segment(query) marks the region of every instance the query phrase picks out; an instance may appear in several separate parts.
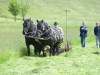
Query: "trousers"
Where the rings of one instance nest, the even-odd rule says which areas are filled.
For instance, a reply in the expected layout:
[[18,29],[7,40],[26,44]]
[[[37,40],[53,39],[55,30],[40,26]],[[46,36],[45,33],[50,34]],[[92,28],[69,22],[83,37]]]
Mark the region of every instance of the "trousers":
[[86,37],[81,37],[81,46],[84,47],[86,46]]
[[97,48],[100,48],[100,36],[96,35],[96,44]]

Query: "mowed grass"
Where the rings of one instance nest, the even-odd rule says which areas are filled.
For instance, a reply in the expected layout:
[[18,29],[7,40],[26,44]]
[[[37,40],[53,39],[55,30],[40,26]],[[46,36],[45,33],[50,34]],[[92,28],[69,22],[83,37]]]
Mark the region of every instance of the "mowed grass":
[[[35,50],[34,49],[31,45],[31,56],[27,56],[27,50],[25,44],[24,36],[22,34],[22,26],[23,22],[20,20],[22,19],[20,15],[17,16],[17,19],[21,19],[16,21],[13,20],[13,16],[8,12],[8,5],[10,0],[0,0],[0,7],[3,8],[3,13],[1,14],[0,23],[0,75],[99,75],[100,67],[100,49],[97,49],[95,45],[95,37],[93,31],[94,25],[95,27],[95,22],[100,21],[100,17],[99,13],[100,13],[99,7],[100,1],[98,0],[92,1],[94,0],[89,0],[85,1],[81,0],[57,0],[28,0],[30,7],[29,11],[25,18],[31,18],[35,24],[37,19],[39,20],[44,19],[52,28],[55,21],[59,22],[59,26],[63,28],[64,32],[64,43],[63,41],[62,46],[63,48],[66,44],[66,38],[71,41],[72,45],[72,50],[69,51],[61,54],[62,55],[56,56],[52,56],[50,57],[48,53],[47,57],[41,57],[35,56],[33,52]],[[79,32],[79,28],[82,23],[82,21],[85,21],[88,27],[88,34],[86,48],[81,48],[80,41]],[[70,12],[68,12],[67,19],[67,37],[66,34],[66,17],[65,9],[70,10]],[[5,16],[8,16],[8,20],[7,22]],[[22,0],[24,1],[26,0]],[[41,6],[41,10],[40,8]]]
[[[19,51],[19,49],[20,51],[22,47],[26,48],[25,47],[24,45],[22,46],[17,44],[17,47],[5,51],[6,55],[10,55],[9,59],[4,62],[1,64],[0,65],[0,74],[3,75],[41,75],[39,74],[44,75],[62,75],[60,74],[65,75],[77,75],[75,74],[80,75],[99,75],[100,67],[100,53],[99,49],[95,48],[95,43],[93,42],[91,43],[87,43],[87,44],[86,48],[81,48],[81,46],[80,45],[74,46],[73,46],[72,50],[69,51],[58,56],[53,56],[49,57],[51,56],[43,57],[37,57],[32,55],[28,57],[29,56],[25,55],[20,56],[18,55],[20,55]],[[4,59],[5,57],[3,56],[2,58]],[[8,53],[11,52],[11,54]],[[23,50],[25,51],[24,48]],[[16,57],[18,56],[19,56],[20,57]],[[1,58],[0,60],[2,61]]]

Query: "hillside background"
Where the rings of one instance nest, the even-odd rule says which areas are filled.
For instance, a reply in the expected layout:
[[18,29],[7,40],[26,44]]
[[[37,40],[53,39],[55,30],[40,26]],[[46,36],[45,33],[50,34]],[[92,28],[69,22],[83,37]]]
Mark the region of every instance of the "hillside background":
[[[67,13],[67,26],[68,24],[67,29],[68,27],[67,31],[68,31],[67,35],[67,39],[69,40],[73,40],[73,35],[74,37],[79,39],[79,28],[83,21],[85,21],[88,27],[89,31],[90,38],[93,34],[93,27],[95,26],[95,22],[99,22],[100,20],[100,14],[99,16],[100,10],[99,11],[100,7],[99,8],[100,1],[98,0],[83,0],[85,1],[81,0],[28,0],[28,4],[30,7],[29,11],[26,16],[25,18],[32,18],[32,19],[36,25],[36,23],[37,18],[38,20],[42,20],[42,19],[48,23],[52,28],[55,21],[59,22],[59,26],[62,27],[66,35],[66,12],[62,10],[69,10],[71,11]],[[0,7],[3,11],[2,15],[1,13],[1,18],[3,18],[7,16],[9,19],[14,17],[8,12],[8,8],[9,2],[11,0],[0,0]],[[22,19],[20,15],[17,16],[18,19]],[[27,2],[25,1],[27,0],[23,0],[23,3]],[[18,1],[21,2],[20,0]]]

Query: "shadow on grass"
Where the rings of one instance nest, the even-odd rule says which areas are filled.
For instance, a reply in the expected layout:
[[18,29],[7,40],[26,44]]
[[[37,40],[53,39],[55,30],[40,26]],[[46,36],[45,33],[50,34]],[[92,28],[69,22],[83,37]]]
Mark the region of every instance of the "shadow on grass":
[[93,52],[93,54],[100,55],[100,52],[96,51],[97,52]]
[[[27,56],[28,56],[27,49],[28,48],[22,47],[19,52],[20,57]],[[32,48],[30,51],[30,56],[28,57],[44,57],[42,51],[40,55],[36,55],[34,54],[34,50]]]
[[20,57],[27,56],[27,49],[23,47],[24,48],[21,48],[19,52],[20,56]]

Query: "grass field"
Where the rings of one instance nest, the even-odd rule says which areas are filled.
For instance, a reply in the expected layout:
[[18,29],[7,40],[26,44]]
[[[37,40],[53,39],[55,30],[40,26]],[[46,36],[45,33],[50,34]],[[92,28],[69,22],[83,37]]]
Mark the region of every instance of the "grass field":
[[[67,19],[67,39],[72,41],[72,50],[69,51],[58,56],[51,56],[51,58],[48,54],[47,57],[39,57],[34,55],[33,50],[34,49],[31,45],[31,56],[27,56],[27,52],[25,44],[24,37],[22,34],[22,26],[23,22],[20,20],[22,19],[20,15],[17,16],[17,20],[16,22],[12,19],[14,18],[8,11],[9,0],[0,0],[0,9],[1,7],[3,12],[0,16],[0,75],[99,75],[100,67],[100,49],[97,49],[95,45],[95,37],[93,31],[94,25],[95,27],[95,22],[99,22],[100,20],[100,14],[99,16],[100,11],[99,8],[100,10],[99,4],[100,6],[100,1],[98,0],[84,0],[86,1],[80,0],[35,0],[28,0],[30,7],[29,11],[25,18],[31,18],[35,24],[37,19],[39,20],[44,19],[52,28],[55,21],[59,22],[60,27],[62,27],[64,31],[64,42],[62,45],[62,47],[64,47],[66,43],[66,14],[64,10],[70,10],[70,12],[68,12]],[[79,32],[79,28],[81,24],[84,20],[85,21],[87,25],[88,29],[88,34],[86,48],[81,48],[80,41]],[[6,20],[6,15],[8,18],[7,22]],[[26,1],[24,0],[23,0],[24,2]]]

